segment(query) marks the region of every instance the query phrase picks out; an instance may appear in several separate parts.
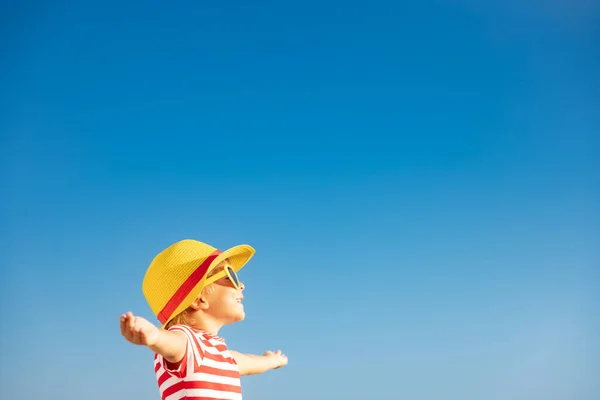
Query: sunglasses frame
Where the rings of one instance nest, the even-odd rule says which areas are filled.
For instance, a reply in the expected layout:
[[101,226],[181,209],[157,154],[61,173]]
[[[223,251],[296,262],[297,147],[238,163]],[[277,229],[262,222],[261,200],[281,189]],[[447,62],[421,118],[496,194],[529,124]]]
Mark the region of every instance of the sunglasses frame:
[[226,276],[227,276],[234,287],[238,290],[240,290],[241,286],[239,278],[232,266],[226,265],[223,270],[210,277],[206,279],[205,285],[209,285]]

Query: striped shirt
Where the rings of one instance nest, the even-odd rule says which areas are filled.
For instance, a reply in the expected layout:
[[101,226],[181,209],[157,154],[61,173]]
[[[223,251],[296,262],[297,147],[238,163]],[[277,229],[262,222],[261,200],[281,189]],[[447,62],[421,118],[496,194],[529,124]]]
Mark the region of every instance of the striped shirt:
[[169,368],[167,363],[161,355],[156,354],[154,358],[155,362],[155,372],[162,400],[242,400],[239,368],[222,338],[181,325],[175,325],[168,330],[183,332],[187,338],[186,354],[177,369]]

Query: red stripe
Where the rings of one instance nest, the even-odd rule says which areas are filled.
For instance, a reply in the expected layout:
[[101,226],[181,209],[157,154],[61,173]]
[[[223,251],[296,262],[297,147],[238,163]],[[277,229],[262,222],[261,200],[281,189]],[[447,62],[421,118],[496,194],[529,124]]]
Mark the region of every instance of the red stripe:
[[157,381],[159,386],[162,386],[164,382],[168,380],[171,376],[168,372],[164,371],[158,378]]
[[[193,340],[192,345],[197,349],[200,354],[200,355],[203,359],[205,354],[205,349],[200,343],[198,336],[190,328],[186,326],[187,330],[188,328],[189,336]],[[198,360],[196,361],[200,361],[202,360]]]
[[197,373],[203,373],[220,376],[224,377],[235,378],[240,378],[240,374],[239,371],[235,370],[228,370],[211,367],[210,367],[206,365],[203,365],[198,368],[196,368],[194,372]]
[[[222,392],[227,393],[234,393],[238,394],[241,393],[241,386],[224,384],[220,383],[216,383],[204,381],[182,381],[177,382],[165,389],[162,393],[162,398],[164,399],[182,390],[189,389],[202,389],[213,390]],[[193,397],[186,396],[185,398],[188,399]],[[202,397],[198,399],[206,399]]]
[[236,385],[230,385],[226,384],[209,382],[205,381],[186,381],[188,382],[182,380],[165,389],[161,396],[165,398],[182,390],[187,389],[203,389],[219,391],[227,393],[241,393],[241,387]]
[[[223,400],[223,398],[204,397],[203,395],[202,397],[192,396],[187,395],[181,399],[190,400]],[[169,396],[165,396],[163,393],[162,400],[164,400]],[[171,395],[172,393],[168,394]]]
[[165,399],[169,396],[180,391],[181,390],[185,388],[185,383],[182,379],[169,387],[162,392],[162,398]]
[[[185,334],[187,339],[188,343],[199,352],[201,360],[197,359],[193,351],[191,356],[194,362],[194,365],[196,369],[202,364],[202,360],[205,356],[205,352],[204,347],[200,344],[198,336],[194,332],[189,326],[183,325],[177,325],[169,329],[172,331],[179,331]],[[185,361],[187,358],[187,346],[186,349],[186,356]]]
[[203,336],[202,339],[202,343],[207,347],[211,347],[215,348],[219,351],[221,352],[226,350],[228,349],[226,345],[224,343],[222,344],[213,345],[213,343],[209,341],[210,340],[205,337],[207,336]]
[[199,352],[201,360],[196,359],[195,353],[191,354],[193,359],[195,368],[198,368],[199,364],[200,366],[205,355],[205,351],[203,347],[200,343],[196,334],[192,330],[192,329],[187,326],[182,325],[177,327],[188,332],[188,341],[191,340],[191,345]]
[[203,357],[217,362],[221,362],[231,364],[235,364],[235,362],[233,358],[227,358],[221,354],[213,354],[207,351],[206,351]]
[[221,253],[219,250],[215,250],[186,280],[170,299],[158,314],[159,321],[164,324],[185,298],[189,295],[191,291],[196,285],[203,278],[206,273],[208,268],[214,259]]
[[232,393],[241,393],[241,387],[237,385],[233,385],[204,381],[189,381],[185,383],[185,389],[203,389],[219,391],[227,392]]
[[[223,400],[223,398],[204,397],[199,397],[186,395],[183,399],[188,400]],[[166,399],[166,396],[163,396],[163,400]]]

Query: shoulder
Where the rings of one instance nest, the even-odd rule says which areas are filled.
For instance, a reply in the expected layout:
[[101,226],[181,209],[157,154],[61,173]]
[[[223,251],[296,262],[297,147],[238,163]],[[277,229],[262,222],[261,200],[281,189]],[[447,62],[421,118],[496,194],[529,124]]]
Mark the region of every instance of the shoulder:
[[195,330],[189,326],[180,324],[178,325],[173,325],[166,330],[171,331],[181,331],[181,332],[194,334],[195,332]]

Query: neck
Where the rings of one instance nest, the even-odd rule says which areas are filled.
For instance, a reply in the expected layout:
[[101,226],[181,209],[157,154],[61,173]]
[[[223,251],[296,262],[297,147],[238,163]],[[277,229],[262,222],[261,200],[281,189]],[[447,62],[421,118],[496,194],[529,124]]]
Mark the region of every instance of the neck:
[[213,335],[217,335],[219,331],[223,324],[215,320],[209,316],[205,314],[201,314],[196,316],[191,326],[196,329]]

